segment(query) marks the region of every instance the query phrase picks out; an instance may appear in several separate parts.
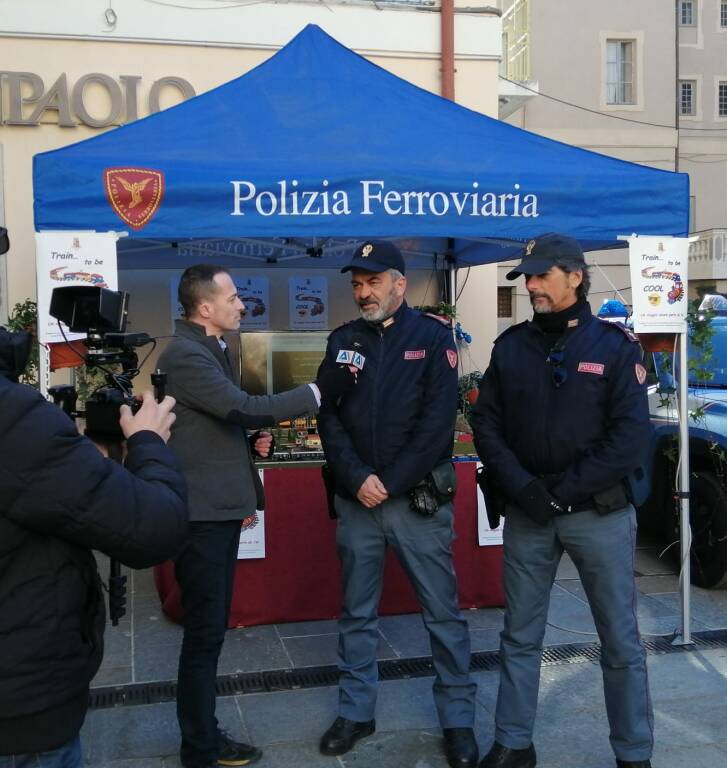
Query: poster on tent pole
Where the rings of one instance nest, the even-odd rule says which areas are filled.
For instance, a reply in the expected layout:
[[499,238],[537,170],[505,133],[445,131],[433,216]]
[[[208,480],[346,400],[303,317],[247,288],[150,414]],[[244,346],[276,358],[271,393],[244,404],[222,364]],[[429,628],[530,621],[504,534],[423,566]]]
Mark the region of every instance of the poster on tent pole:
[[289,330],[328,330],[328,277],[289,277]]
[[[241,532],[238,549],[237,559],[264,559],[266,555],[265,538],[265,515],[264,510],[257,510],[253,513],[242,520],[241,527]],[[261,484],[264,486],[264,470],[258,469]]]
[[688,252],[690,239],[666,236],[633,236],[625,238],[629,244],[629,253],[632,293],[634,330],[638,333],[686,333]]
[[86,333],[71,333],[64,324],[61,332],[58,321],[49,314],[51,295],[54,288],[69,286],[94,286],[117,291],[118,281],[116,243],[119,235],[114,232],[70,231],[36,232],[36,266],[38,297],[38,337],[42,344],[64,341],[64,334],[68,341],[85,338]]
[[[487,514],[486,501],[478,483],[475,483],[477,502],[478,542],[479,546],[503,545],[503,534],[504,518],[500,518],[499,524],[496,529],[491,529]],[[482,466],[482,462],[477,462],[476,471]]]

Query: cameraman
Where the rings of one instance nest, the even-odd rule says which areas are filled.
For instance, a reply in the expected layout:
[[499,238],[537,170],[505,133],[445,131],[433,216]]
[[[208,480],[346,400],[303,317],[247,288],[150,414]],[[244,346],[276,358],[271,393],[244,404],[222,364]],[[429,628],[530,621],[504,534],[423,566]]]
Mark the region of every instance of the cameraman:
[[172,397],[157,405],[151,393],[145,393],[141,409],[134,416],[128,406],[122,406],[120,424],[128,445],[125,468],[103,457],[92,441],[79,435],[71,418],[32,389],[16,382],[30,347],[27,337],[0,329],[0,767],[80,768],[82,764],[79,734],[88,705],[89,685],[102,660],[105,613],[102,587],[92,549],[97,549],[133,568],[147,567],[175,556],[184,544],[187,526],[185,483],[166,444],[174,418]]

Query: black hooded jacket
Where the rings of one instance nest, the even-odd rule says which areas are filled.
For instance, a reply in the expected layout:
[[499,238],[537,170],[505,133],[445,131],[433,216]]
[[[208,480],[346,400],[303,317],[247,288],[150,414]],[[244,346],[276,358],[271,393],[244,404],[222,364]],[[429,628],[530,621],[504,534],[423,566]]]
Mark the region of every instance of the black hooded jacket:
[[98,549],[132,567],[146,567],[175,556],[183,545],[187,528],[186,490],[172,453],[155,433],[147,431],[135,434],[129,439],[126,469],[104,457],[89,440],[79,435],[72,420],[35,390],[0,377],[0,755],[52,750],[68,742],[79,732],[87,707],[89,685],[103,656],[104,602],[92,549]]

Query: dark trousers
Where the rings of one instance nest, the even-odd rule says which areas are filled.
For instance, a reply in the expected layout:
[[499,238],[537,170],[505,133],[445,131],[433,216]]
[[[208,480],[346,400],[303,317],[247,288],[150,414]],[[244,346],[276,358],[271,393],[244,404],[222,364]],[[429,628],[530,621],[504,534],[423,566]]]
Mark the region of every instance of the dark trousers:
[[335,502],[338,515],[336,536],[338,553],[342,564],[344,599],[339,622],[339,715],[350,720],[363,722],[374,718],[377,695],[378,608],[383,585],[383,569],[388,546],[393,549],[411,581],[421,606],[423,622],[429,634],[434,668],[433,694],[441,726],[445,728],[472,728],[474,723],[476,685],[469,676],[470,644],[468,626],[459,609],[456,578],[452,562],[451,546],[454,537],[452,504],[444,504],[432,517],[424,517],[412,511],[407,498],[393,498],[370,510],[357,502],[336,496]]
[[180,755],[183,765],[194,768],[215,763],[218,755],[218,728],[215,714],[217,665],[228,621],[241,527],[238,520],[218,522],[191,522],[189,526],[189,542],[175,563],[175,575],[181,591],[184,614],[184,633],[178,671],[177,712],[182,738]]
[[632,762],[646,761],[651,757],[653,744],[653,711],[649,691],[645,652],[640,639],[637,617],[637,591],[634,579],[634,559],[636,532],[635,509],[631,506],[602,516],[591,510],[559,516],[546,525],[537,525],[518,508],[508,506],[504,529],[504,581],[506,600],[505,622],[500,645],[500,682],[495,719],[495,740],[516,750],[525,748],[532,742],[539,688],[542,650],[551,591],[558,565],[564,551],[570,555],[577,569],[587,596],[601,644],[601,664],[611,744],[617,760]]

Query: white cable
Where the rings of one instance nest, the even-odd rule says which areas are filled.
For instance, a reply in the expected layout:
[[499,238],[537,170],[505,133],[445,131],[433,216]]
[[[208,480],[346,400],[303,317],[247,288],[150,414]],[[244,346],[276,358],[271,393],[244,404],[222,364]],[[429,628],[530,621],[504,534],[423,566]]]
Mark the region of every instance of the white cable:
[[164,6],[183,9],[208,11],[206,10],[221,10],[238,7],[242,7],[270,2],[268,0],[249,0],[246,2],[230,2],[224,5],[218,4],[210,6],[186,5],[165,0],[145,0],[148,2]]
[[618,296],[625,306],[629,306],[630,304],[621,293],[619,289],[618,289],[598,263],[594,261],[593,264],[607,281],[613,290]]

